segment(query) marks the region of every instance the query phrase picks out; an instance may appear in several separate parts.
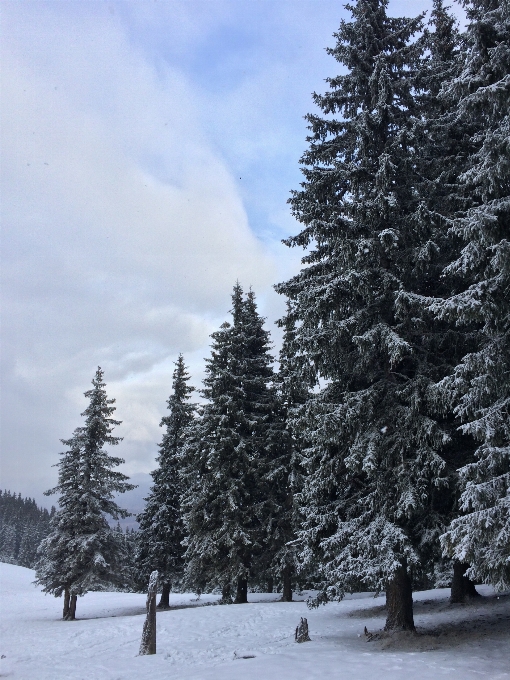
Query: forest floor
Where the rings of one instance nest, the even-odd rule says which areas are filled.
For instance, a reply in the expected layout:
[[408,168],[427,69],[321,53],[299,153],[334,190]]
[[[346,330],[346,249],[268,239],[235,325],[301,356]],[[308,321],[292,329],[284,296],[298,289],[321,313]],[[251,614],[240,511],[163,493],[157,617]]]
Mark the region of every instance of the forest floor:
[[[62,600],[42,594],[33,584],[34,571],[13,565],[0,563],[0,677],[25,680],[231,680],[435,680],[442,678],[465,680],[473,678],[510,679],[510,593],[496,595],[488,586],[477,587],[484,596],[467,605],[449,605],[449,590],[443,589],[414,593],[416,634],[397,634],[370,640],[364,633],[365,626],[371,634],[384,627],[384,597],[374,599],[369,593],[348,596],[344,601],[309,611],[304,601],[306,592],[294,603],[278,603],[276,594],[249,593],[249,605],[214,606],[217,596],[171,595],[171,609],[157,613],[157,655],[137,657],[144,619],[145,596],[141,594],[117,593],[90,593],[78,600],[76,622],[61,621]],[[302,615],[308,619],[311,641],[303,644],[294,643],[294,631]]]

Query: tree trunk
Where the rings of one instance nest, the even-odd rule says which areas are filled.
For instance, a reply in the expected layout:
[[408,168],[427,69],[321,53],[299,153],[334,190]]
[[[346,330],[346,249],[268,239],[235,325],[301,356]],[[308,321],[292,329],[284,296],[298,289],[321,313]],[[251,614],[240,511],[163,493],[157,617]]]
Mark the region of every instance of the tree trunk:
[[465,600],[465,594],[464,573],[467,566],[458,561],[455,561],[453,565],[453,575],[451,587],[450,603],[463,603]]
[[159,608],[168,609],[170,606],[169,601],[169,597],[171,588],[171,584],[167,582],[162,584],[162,591],[161,595],[160,600],[157,606]]
[[475,597],[479,597],[480,595],[476,590],[475,585],[468,577],[464,575],[469,566],[458,561],[455,561],[453,565],[453,575],[451,587],[451,592],[450,603],[464,603],[468,598]]
[[283,581],[283,589],[281,601],[286,602],[292,602],[292,568],[289,566],[285,566],[282,573]]
[[64,597],[63,616],[63,620],[68,620],[70,607],[70,593],[68,588],[65,588],[64,593]]
[[74,621],[75,620],[77,600],[77,595],[73,594],[70,597],[70,603],[69,608],[68,615],[66,620],[69,620]]
[[239,578],[237,581],[237,588],[234,604],[248,603],[247,596],[247,579]]
[[412,587],[410,578],[404,565],[402,565],[395,571],[393,580],[389,582],[386,592],[386,596],[387,616],[385,628],[386,631],[400,630],[415,631],[413,615]]
[[267,589],[268,593],[273,593],[274,587],[274,580],[272,576],[268,578],[267,585]]
[[149,655],[156,654],[156,603],[157,587],[158,571],[154,570],[150,575],[146,605],[147,613],[143,628],[142,637],[139,651],[139,655]]
[[464,576],[465,582],[464,580],[466,590],[466,594],[469,598],[474,597],[481,597],[481,594],[476,590],[475,583],[468,578],[469,577]]

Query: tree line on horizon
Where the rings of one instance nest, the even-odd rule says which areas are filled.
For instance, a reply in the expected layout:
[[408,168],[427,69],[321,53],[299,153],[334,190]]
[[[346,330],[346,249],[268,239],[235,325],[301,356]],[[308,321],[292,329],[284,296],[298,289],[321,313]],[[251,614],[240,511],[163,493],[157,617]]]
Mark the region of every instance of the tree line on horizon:
[[22,498],[20,494],[13,493],[9,490],[0,490],[0,562],[16,564],[29,568],[33,568],[37,561],[37,550],[39,545],[49,532],[50,528],[50,520],[55,512],[54,506],[49,512],[46,508],[39,507],[33,498]]
[[269,336],[251,290],[246,295],[237,283],[232,296],[232,319],[214,333],[201,393],[205,404],[194,406],[183,356],[178,357],[153,483],[139,522],[131,568],[125,546],[105,519],[126,516],[113,497],[133,487],[126,476],[114,470],[122,461],[102,448],[121,441],[112,435],[114,400],[107,398],[101,368],[94,378],[84,425],[74,431],[59,462],[59,509],[52,518],[50,534],[42,541],[36,579],[46,592],[64,596],[64,618],[75,618],[76,597],[92,589],[123,588],[158,569],[162,586],[161,606],[168,606],[171,588],[220,593],[222,602],[246,603],[248,588],[281,590],[283,600],[292,600],[292,589],[304,584],[318,591],[310,606],[342,598],[346,591],[369,590],[387,593],[387,629],[414,630],[412,589],[451,584],[453,600],[475,594],[473,582],[491,583],[498,589],[510,588],[510,2],[506,0],[464,0],[469,25],[463,33],[441,0],[434,0],[430,19],[388,17],[386,0],[358,0],[348,7],[353,20],[341,22],[331,54],[342,66],[341,74],[327,79],[328,92],[312,96],[320,112],[308,115],[308,147],[301,160],[303,183],[290,197],[291,211],[303,229],[285,243],[306,250],[298,274],[275,287],[287,299],[282,346],[275,371]]

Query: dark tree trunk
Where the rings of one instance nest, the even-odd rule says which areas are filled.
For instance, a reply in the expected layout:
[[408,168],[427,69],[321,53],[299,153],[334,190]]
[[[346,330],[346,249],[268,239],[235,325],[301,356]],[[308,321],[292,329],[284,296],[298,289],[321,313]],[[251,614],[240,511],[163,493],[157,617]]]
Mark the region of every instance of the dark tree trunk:
[[63,618],[64,620],[68,620],[70,607],[70,593],[68,588],[66,588],[64,592],[64,599],[63,614]]
[[406,568],[403,564],[396,570],[393,580],[389,582],[386,592],[386,596],[387,616],[385,628],[386,631],[400,630],[415,631],[413,612],[412,590],[411,581]]
[[239,578],[237,581],[237,588],[234,604],[248,603],[247,596],[247,579]]
[[159,608],[167,609],[170,607],[169,600],[170,593],[171,589],[171,584],[166,582],[162,584],[162,591],[161,595],[160,600],[157,606]]
[[451,587],[451,592],[450,603],[464,603],[468,598],[475,597],[479,597],[480,595],[476,590],[475,585],[468,577],[464,575],[469,566],[458,561],[455,561],[453,565],[453,575]]
[[141,644],[140,645],[139,655],[149,655],[156,654],[156,605],[157,585],[158,571],[153,571],[150,576],[146,604],[147,613],[143,628]]
[[286,602],[292,602],[292,568],[289,566],[285,566],[282,573],[283,583],[283,588],[281,601]]
[[453,565],[453,576],[451,584],[451,588],[450,603],[463,603],[465,600],[464,579],[465,565],[456,560]]
[[74,594],[70,596],[70,602],[68,614],[66,620],[69,620],[74,621],[76,617],[76,615],[77,595]]
[[469,597],[481,597],[481,594],[476,590],[475,583],[468,578],[469,577],[464,577],[465,581],[466,595]]
[[274,587],[274,580],[272,576],[268,578],[267,585],[268,593],[273,593]]

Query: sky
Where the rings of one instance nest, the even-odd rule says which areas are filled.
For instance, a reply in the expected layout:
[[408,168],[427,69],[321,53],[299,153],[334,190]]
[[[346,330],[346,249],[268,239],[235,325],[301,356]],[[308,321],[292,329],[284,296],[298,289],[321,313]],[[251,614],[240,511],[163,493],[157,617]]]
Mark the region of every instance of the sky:
[[[98,365],[104,369],[108,396],[116,399],[116,417],[123,422],[114,433],[125,438],[114,452],[125,459],[122,470],[141,486],[123,498],[125,508],[139,510],[153,471],[176,358],[182,352],[196,388],[200,387],[212,332],[229,317],[231,291],[237,279],[246,291],[251,285],[278,351],[279,335],[274,323],[283,313],[285,302],[272,288],[299,270],[301,253],[283,246],[280,240],[299,231],[286,200],[301,181],[299,159],[306,147],[306,113],[315,111],[310,93],[326,91],[325,77],[337,75],[340,66],[326,52],[342,19],[350,18],[342,3],[330,0],[155,0],[112,2],[101,0],[3,0],[1,10],[1,142],[2,309],[0,486],[49,505],[42,492],[56,483],[61,438],[68,438],[81,423],[86,391]],[[413,16],[431,7],[429,0],[390,0],[389,14]]]

